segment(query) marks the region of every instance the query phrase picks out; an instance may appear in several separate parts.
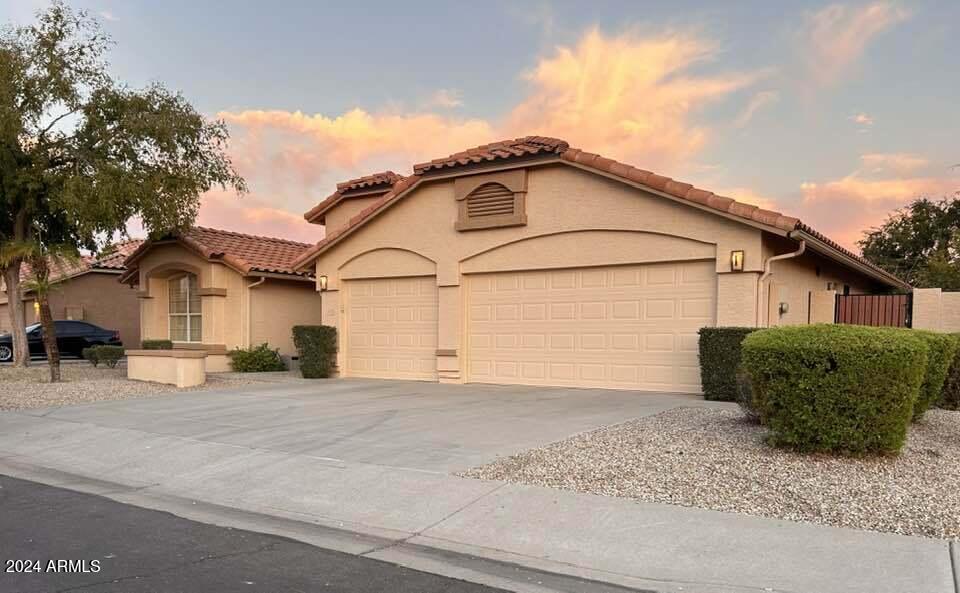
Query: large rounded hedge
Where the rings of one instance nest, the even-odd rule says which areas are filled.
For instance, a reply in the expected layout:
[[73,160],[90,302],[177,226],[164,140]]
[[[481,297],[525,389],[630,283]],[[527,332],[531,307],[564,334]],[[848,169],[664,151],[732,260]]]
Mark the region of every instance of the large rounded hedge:
[[805,451],[821,451],[847,453],[896,452],[902,447],[927,368],[929,347],[925,338],[910,332],[891,329],[841,325],[811,325],[765,329],[748,335],[742,343],[742,365],[752,379],[756,403],[763,422],[769,429],[771,444]]
[[916,330],[901,330],[901,332],[910,332],[926,340],[929,350],[927,367],[924,380],[914,407],[913,416],[914,421],[919,420],[927,410],[939,401],[952,363],[957,352],[958,346],[957,338],[951,334],[947,334]]

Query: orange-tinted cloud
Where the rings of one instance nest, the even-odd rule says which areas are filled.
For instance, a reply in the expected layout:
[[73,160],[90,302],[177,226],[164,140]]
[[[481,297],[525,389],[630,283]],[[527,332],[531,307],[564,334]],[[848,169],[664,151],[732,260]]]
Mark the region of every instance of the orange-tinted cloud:
[[723,98],[755,81],[756,74],[731,73],[721,76],[694,75],[690,68],[714,56],[716,47],[700,35],[676,33],[644,38],[627,34],[610,38],[595,29],[586,33],[574,47],[558,47],[553,54],[541,60],[526,77],[530,85],[530,93],[509,115],[503,126],[508,135],[541,134],[565,138],[572,144],[656,170],[668,170],[698,152],[709,137],[709,129],[693,119],[698,110]]
[[[291,224],[284,213],[301,214],[332,192],[336,182],[386,169],[409,174],[412,164],[499,139],[530,134],[558,136],[584,148],[668,173],[702,148],[710,133],[709,127],[694,120],[698,110],[750,84],[758,75],[739,73],[711,76],[692,74],[691,67],[711,58],[717,49],[701,36],[683,33],[644,37],[627,34],[611,38],[591,29],[574,46],[555,48],[526,75],[529,87],[526,97],[499,120],[457,117],[445,113],[385,111],[371,112],[358,107],[336,116],[274,110],[223,111],[217,115],[229,124],[232,134],[231,153],[239,170],[248,180],[252,193],[234,208],[222,197],[207,201],[201,219],[263,228],[265,219],[275,212],[274,228],[281,229]],[[432,108],[449,109],[462,100],[457,92],[441,90],[434,94]],[[256,223],[240,214],[243,204],[256,204],[260,222]]]
[[908,203],[915,198],[923,196],[937,198],[952,194],[960,188],[960,178],[934,177],[913,177],[873,178],[858,172],[840,179],[819,183],[808,182],[801,185],[802,199],[799,211],[804,221],[851,249],[858,250],[856,243],[862,237],[864,232],[881,224],[890,213]]
[[822,87],[838,82],[861,57],[869,44],[875,37],[908,18],[910,12],[893,2],[880,1],[854,7],[841,4],[830,5],[808,16],[803,33],[802,50],[810,76],[814,85]]
[[232,193],[216,191],[207,193],[203,197],[197,223],[198,225],[237,231],[257,235],[279,237],[309,243],[315,243],[323,238],[323,227],[307,223],[300,214],[263,204],[255,196],[246,196],[238,197]]

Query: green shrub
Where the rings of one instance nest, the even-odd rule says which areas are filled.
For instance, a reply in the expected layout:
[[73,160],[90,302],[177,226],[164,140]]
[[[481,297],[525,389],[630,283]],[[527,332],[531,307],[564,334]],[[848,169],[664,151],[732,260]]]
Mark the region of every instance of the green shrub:
[[761,415],[755,400],[751,377],[741,366],[736,374],[737,392],[736,402],[748,420],[757,423],[761,423]]
[[699,330],[699,355],[702,387],[705,399],[721,401],[738,401],[737,371],[741,361],[741,343],[745,336],[755,331],[757,328],[739,327],[704,327]]
[[286,370],[285,365],[279,354],[279,350],[271,349],[268,344],[264,343],[258,346],[247,349],[236,348],[227,353],[230,360],[231,368],[236,372],[265,372]]
[[805,451],[822,451],[846,453],[895,452],[901,449],[926,370],[929,348],[925,339],[911,332],[893,329],[842,325],[809,325],[766,329],[750,334],[743,342],[743,366],[750,375],[754,390],[754,399],[764,424],[769,428],[771,444]]
[[96,355],[99,361],[105,364],[110,368],[115,368],[123,356],[124,354],[124,348],[120,346],[101,345],[93,347],[96,351]]
[[119,346],[98,345],[82,349],[82,354],[83,358],[89,361],[95,368],[101,362],[110,368],[115,368],[124,354],[124,349]]
[[141,344],[141,348],[147,350],[168,350],[173,349],[173,343],[171,340],[161,339],[151,339],[147,340],[142,340]]
[[[958,348],[947,375],[941,394],[939,402],[939,406],[946,409],[956,410],[960,409],[960,348]],[[960,334],[953,334],[958,341],[960,344]]]
[[957,340],[953,335],[919,330],[902,330],[913,333],[927,341],[929,349],[927,366],[924,381],[921,387],[919,395],[915,404],[912,417],[914,421],[921,419],[925,412],[939,400],[951,365],[957,352]]
[[293,339],[299,355],[299,361],[301,373],[304,378],[326,378],[332,375],[336,366],[337,338],[336,328],[328,326],[315,326],[299,325],[293,327]]
[[97,367],[100,361],[96,351],[96,347],[88,347],[82,349],[81,353],[83,358],[89,362],[95,367]]

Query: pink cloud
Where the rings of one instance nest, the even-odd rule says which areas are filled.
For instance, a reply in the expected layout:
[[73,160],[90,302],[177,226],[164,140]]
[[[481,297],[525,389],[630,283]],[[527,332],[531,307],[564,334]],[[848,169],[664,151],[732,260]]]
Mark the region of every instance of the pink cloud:
[[824,87],[841,80],[862,56],[873,39],[909,17],[909,12],[893,2],[880,1],[854,7],[841,4],[832,4],[808,16],[802,35],[802,50],[810,77],[815,86]]
[[804,221],[850,249],[859,251],[856,242],[863,237],[864,232],[881,224],[891,212],[922,196],[938,198],[952,194],[960,188],[960,178],[921,177],[877,179],[863,177],[858,172],[843,178],[820,183],[805,183],[801,185],[802,199],[799,211]]
[[222,192],[209,192],[203,198],[197,221],[197,225],[238,231],[251,234],[284,238],[309,243],[315,243],[323,238],[323,227],[306,222],[300,214],[264,205],[257,199],[251,196],[238,197],[234,194]]

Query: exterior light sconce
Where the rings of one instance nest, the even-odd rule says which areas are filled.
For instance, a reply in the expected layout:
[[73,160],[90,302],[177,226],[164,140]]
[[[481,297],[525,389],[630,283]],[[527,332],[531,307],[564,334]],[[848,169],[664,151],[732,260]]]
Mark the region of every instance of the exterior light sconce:
[[736,272],[742,272],[744,269],[744,250],[736,250],[731,252],[730,261],[731,271]]
[[319,290],[322,292],[326,291],[328,286],[328,277],[325,275],[320,275],[318,278],[318,282]]

